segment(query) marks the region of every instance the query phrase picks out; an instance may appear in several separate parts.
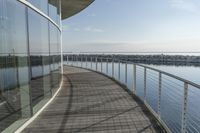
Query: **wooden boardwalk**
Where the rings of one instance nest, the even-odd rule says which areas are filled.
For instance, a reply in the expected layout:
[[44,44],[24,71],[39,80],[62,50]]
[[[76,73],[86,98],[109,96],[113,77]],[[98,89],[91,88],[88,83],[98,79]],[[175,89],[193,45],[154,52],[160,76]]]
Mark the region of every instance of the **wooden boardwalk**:
[[147,133],[156,132],[160,133],[164,132],[160,125],[156,122],[154,118],[139,100],[134,96],[128,93],[125,89],[109,78],[95,72],[90,71],[78,68],[70,67],[65,67],[64,72],[63,79],[64,83],[61,90],[53,101],[23,132],[38,133],[43,132],[50,133],[59,133],[63,132],[70,133],[75,133],[82,132],[86,133],[91,132],[104,133]]

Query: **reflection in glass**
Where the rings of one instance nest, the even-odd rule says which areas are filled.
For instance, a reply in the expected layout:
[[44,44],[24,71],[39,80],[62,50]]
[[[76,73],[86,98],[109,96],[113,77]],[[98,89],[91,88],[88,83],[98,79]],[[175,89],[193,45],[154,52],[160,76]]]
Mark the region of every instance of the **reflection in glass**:
[[[0,0],[0,132],[13,132],[45,104],[51,97],[53,92],[57,90],[59,86],[61,78],[60,69],[60,32],[57,27],[47,20],[45,17],[41,16],[36,12],[31,9],[27,8],[21,3],[15,0]],[[48,14],[48,5],[47,0],[28,0],[37,7],[41,9],[44,13]]]
[[48,0],[26,0],[29,2],[37,8],[43,12],[43,13],[48,14]]
[[[23,5],[18,2],[14,0],[0,0],[0,28],[1,26],[0,35],[0,126],[0,132],[8,128],[12,124],[19,120],[24,120],[31,116],[30,102],[29,95],[29,84],[28,86],[29,78],[28,64],[27,55],[28,55],[27,50],[27,39],[26,20],[25,9],[24,5]],[[14,130],[14,128],[11,129]]]
[[49,0],[49,17],[53,19],[59,26],[60,24],[60,0]]
[[60,33],[56,27],[52,24],[50,22],[50,49],[51,65],[50,64],[51,72],[52,88],[53,90],[51,91],[55,92],[55,89],[58,88],[60,80],[60,59],[61,61],[60,52]]
[[29,26],[29,44],[30,52],[31,72],[31,89],[32,99],[32,103],[35,108],[34,107],[34,112],[36,112],[44,104],[42,100],[46,100],[46,98],[49,98],[51,94],[50,80],[49,73],[50,75],[49,56],[49,45],[48,22],[44,17],[40,16],[35,12],[31,10],[28,10]]

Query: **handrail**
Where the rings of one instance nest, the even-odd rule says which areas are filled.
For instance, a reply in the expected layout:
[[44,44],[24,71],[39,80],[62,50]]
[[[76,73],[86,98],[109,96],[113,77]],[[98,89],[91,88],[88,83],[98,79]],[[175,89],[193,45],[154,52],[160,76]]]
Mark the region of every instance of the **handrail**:
[[17,0],[20,2],[25,5],[29,8],[31,9],[45,18],[50,22],[57,27],[57,28],[61,33],[61,27],[51,18],[39,9],[33,5],[29,2],[25,0]]
[[[197,84],[193,82],[180,77],[164,71],[151,67],[140,64],[125,60],[122,60],[120,59],[115,58],[113,59],[121,62],[133,64],[139,66],[152,70],[159,72],[161,72],[161,73],[173,78],[174,78],[183,82],[185,82],[193,86],[194,87],[198,88],[199,89],[200,89],[200,85]],[[100,58],[105,59],[112,59],[114,58],[110,58],[108,57],[104,58],[100,57]],[[97,56],[93,56],[95,57],[99,57],[99,55]],[[83,55],[86,56],[91,56],[89,55]],[[73,56],[72,54],[71,56]],[[80,54],[79,56],[81,56]]]
[[161,72],[161,73],[173,78],[174,78],[183,82],[185,82],[193,86],[194,87],[198,88],[199,89],[200,89],[200,85],[197,84],[191,81],[185,79],[177,76],[164,71],[157,69],[156,69],[152,67],[147,66],[140,64],[134,63],[129,61],[125,61],[128,63],[135,64],[135,65],[150,69],[151,70],[158,71],[156,72]]
[[[73,66],[76,66],[84,68],[83,63],[84,61],[86,64],[85,68],[90,69],[94,69],[99,72],[104,73],[111,77],[115,79],[115,67],[117,67],[117,66],[113,65],[118,63],[118,67],[117,69],[118,73],[118,81],[124,84],[128,87],[127,76],[128,75],[127,68],[127,64],[133,65],[133,89],[133,93],[139,97],[141,97],[140,96],[136,94],[138,88],[137,87],[137,81],[138,75],[142,75],[141,74],[137,74],[137,68],[138,66],[143,68],[143,70],[144,70],[142,74],[144,79],[142,80],[144,84],[143,89],[144,92],[143,101],[146,106],[152,113],[163,126],[166,130],[168,132],[178,132],[176,131],[183,133],[190,132],[191,128],[190,124],[187,124],[187,117],[189,117],[190,112],[188,112],[188,97],[189,90],[190,90],[194,89],[188,87],[190,86],[194,87],[200,90],[200,85],[193,82],[177,76],[164,71],[160,70],[144,65],[125,60],[120,59],[113,56],[109,57],[103,57],[106,55],[97,55],[99,56],[86,54],[85,55],[81,53],[82,54],[73,54],[65,55],[63,56],[67,56],[67,65],[71,61]],[[167,85],[171,88],[173,88],[178,90],[180,89],[184,91],[182,93],[178,94],[179,97],[175,94],[177,91],[171,92],[171,98],[176,102],[179,100],[180,103],[177,103],[182,107],[179,114],[181,113],[182,114],[181,118],[180,123],[178,126],[173,129],[170,127],[171,123],[170,124],[166,122],[164,118],[162,118],[161,101],[162,94],[161,96],[162,89],[165,89]],[[158,92],[158,98],[156,102],[155,100],[157,107],[157,111],[155,111],[148,101],[147,96],[148,96],[147,92],[148,88],[147,83],[148,80],[147,75],[151,75],[148,70],[151,70],[159,74],[155,81],[158,82],[158,86],[156,87]],[[120,74],[121,76],[121,69],[120,65],[122,64],[125,63],[124,74],[124,81],[121,81]],[[106,63],[106,67],[104,71],[106,71],[107,72],[103,72],[103,64],[102,62]],[[111,74],[109,74],[108,67],[108,62],[111,66],[110,68]],[[181,81],[179,82],[184,84],[180,85],[174,81],[171,80],[174,80]],[[101,63],[100,67],[102,68],[99,71],[97,63]],[[163,77],[163,75],[172,78],[172,79],[169,79]],[[176,83],[174,84],[166,84],[166,80],[167,82]],[[200,132],[200,127],[194,127],[197,128]],[[79,61],[81,65],[77,65]],[[155,76],[154,75],[151,79],[155,78]],[[88,62],[92,64],[88,65]],[[93,65],[97,65],[94,68]],[[178,98],[174,98],[175,95]],[[180,107],[180,106],[177,106],[177,108]],[[166,94],[166,96],[170,96],[168,95]],[[168,103],[170,98],[168,99]],[[76,62],[76,64],[73,63]]]

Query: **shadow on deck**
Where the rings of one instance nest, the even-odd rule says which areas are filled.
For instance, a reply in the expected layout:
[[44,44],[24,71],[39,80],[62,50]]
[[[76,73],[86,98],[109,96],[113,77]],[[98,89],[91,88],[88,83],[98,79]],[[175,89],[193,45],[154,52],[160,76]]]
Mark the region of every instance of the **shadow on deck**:
[[134,132],[140,133],[145,132],[159,132],[157,133],[165,132],[146,108],[140,100],[131,94],[113,80],[98,73],[82,69],[71,67],[65,67],[64,70],[63,80],[63,84],[62,88],[56,97],[50,105],[40,114],[38,118],[29,125],[23,132],[67,132],[71,133],[86,132],[107,132],[111,133],[122,132],[122,133],[129,132],[133,133]]

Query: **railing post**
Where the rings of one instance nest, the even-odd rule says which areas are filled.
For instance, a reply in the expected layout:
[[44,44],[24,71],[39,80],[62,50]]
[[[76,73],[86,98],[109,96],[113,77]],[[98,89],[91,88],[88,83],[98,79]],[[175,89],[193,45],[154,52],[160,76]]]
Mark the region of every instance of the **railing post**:
[[73,66],[73,56],[71,54],[71,58],[70,65]]
[[86,68],[86,55],[84,55],[83,58],[83,68]]
[[184,86],[184,96],[183,103],[182,118],[181,133],[186,133],[187,131],[186,127],[187,125],[187,109],[188,95],[188,85],[185,81]]
[[75,55],[75,66],[77,66],[77,55]]
[[68,54],[67,57],[67,65],[69,64],[68,61],[69,62],[68,58]]
[[120,82],[120,59],[118,62],[118,79]]
[[79,55],[76,55],[76,66],[78,66],[79,62]]
[[146,103],[146,68],[144,68],[144,100]]
[[74,62],[73,66],[76,66],[76,55],[74,55]]
[[159,82],[158,95],[158,115],[160,119],[161,117],[161,95],[162,81],[162,75],[160,71],[159,73]]
[[101,73],[103,70],[103,66],[102,62],[103,58],[101,58]]
[[72,54],[71,59],[71,66],[73,66],[73,62],[74,58]]
[[125,62],[125,82],[127,86],[127,62]]
[[114,79],[114,60],[112,55],[112,76]]
[[76,66],[77,62],[77,55],[75,55],[74,58],[74,66]]
[[108,76],[108,59],[107,57],[106,66],[106,73]]
[[73,64],[71,65],[75,66],[75,55],[73,55]]
[[70,65],[71,59],[69,54],[68,57],[68,65]]
[[92,68],[92,55],[91,57],[91,70]]
[[86,69],[88,67],[87,56],[86,54]]
[[77,66],[77,55],[75,55],[75,66]]
[[75,55],[75,66],[77,66],[77,55]]
[[134,80],[133,82],[134,86],[133,84],[134,88],[133,86],[133,91],[136,95],[136,65],[134,63],[133,68],[133,72],[134,72],[133,76]]
[[81,54],[81,69],[83,66],[83,58]]
[[96,72],[98,68],[98,63],[97,65],[98,60],[96,56],[96,62],[95,60],[96,64],[95,62],[96,66]]
[[74,58],[72,54],[71,59],[71,66],[73,66],[73,62]]

